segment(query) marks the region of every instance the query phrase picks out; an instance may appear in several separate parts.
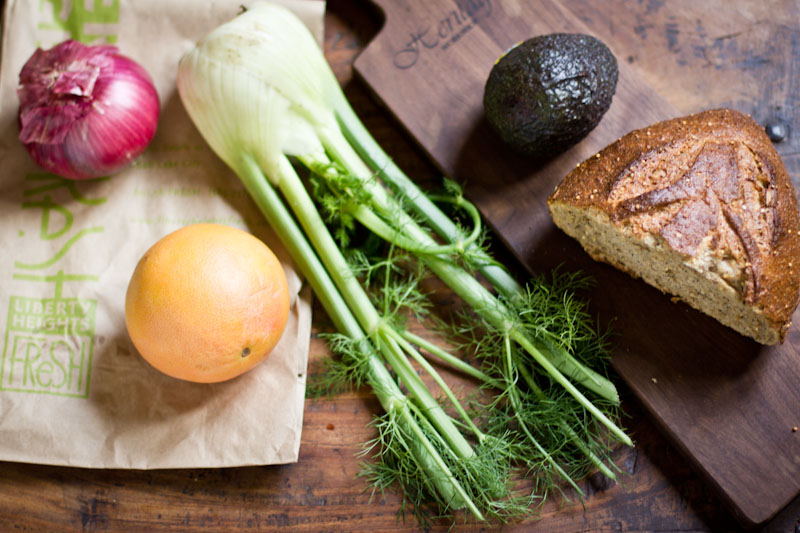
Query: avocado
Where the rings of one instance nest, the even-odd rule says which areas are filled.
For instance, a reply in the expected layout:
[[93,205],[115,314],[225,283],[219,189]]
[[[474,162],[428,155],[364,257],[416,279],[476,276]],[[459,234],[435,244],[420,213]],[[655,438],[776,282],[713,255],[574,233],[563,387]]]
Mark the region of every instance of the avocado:
[[533,37],[512,47],[497,60],[491,70],[485,85],[483,105],[487,120],[505,142],[523,153],[539,158],[553,157],[580,141],[597,125],[610,106],[618,78],[617,60],[607,46],[592,35],[557,33]]

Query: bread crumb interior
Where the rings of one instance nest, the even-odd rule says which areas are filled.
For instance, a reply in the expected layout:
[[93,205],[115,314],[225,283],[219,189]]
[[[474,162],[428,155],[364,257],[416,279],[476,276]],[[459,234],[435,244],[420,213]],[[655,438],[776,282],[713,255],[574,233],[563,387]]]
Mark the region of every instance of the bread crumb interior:
[[549,206],[554,222],[566,233],[580,242],[593,259],[605,262],[642,280],[668,294],[676,296],[692,307],[716,319],[723,324],[766,345],[779,344],[780,338],[774,324],[754,307],[746,304],[740,294],[715,271],[702,268],[702,262],[692,262],[671,248],[659,234],[647,234],[643,238],[634,234],[623,225],[616,226],[602,210],[594,208],[577,208],[561,202],[554,202]]

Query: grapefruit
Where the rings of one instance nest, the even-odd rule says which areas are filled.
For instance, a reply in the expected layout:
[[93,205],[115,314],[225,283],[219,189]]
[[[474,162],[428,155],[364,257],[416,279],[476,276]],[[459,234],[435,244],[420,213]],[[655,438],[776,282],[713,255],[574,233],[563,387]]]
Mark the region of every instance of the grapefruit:
[[225,381],[249,371],[265,359],[279,341],[288,320],[290,299],[286,276],[281,264],[267,245],[249,233],[229,226],[214,224],[193,224],[168,234],[153,245],[140,259],[133,273],[126,292],[125,309],[126,326],[135,348],[149,364],[167,375],[192,382],[209,383]]

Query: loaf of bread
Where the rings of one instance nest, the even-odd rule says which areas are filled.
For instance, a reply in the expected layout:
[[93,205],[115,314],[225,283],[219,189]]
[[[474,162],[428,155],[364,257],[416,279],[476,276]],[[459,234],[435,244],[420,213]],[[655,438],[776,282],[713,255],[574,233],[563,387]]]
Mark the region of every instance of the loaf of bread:
[[579,242],[594,259],[610,264],[674,296],[742,334],[768,345],[783,343],[800,295],[800,218],[795,191],[780,158],[762,128],[748,116],[732,110],[718,109],[655,124],[630,133],[576,167],[562,182],[547,201],[554,224]]

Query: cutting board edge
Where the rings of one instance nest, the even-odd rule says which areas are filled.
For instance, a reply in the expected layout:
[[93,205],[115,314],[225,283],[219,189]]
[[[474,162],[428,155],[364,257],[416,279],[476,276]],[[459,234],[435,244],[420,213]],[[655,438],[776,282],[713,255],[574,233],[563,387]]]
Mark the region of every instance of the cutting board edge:
[[[702,462],[695,458],[685,444],[658,413],[642,400],[644,394],[626,380],[625,385],[629,388],[639,404],[648,414],[658,427],[668,438],[670,442],[679,452],[700,474],[704,482],[711,486],[728,510],[732,512],[737,520],[747,531],[764,525],[772,519],[793,502],[800,494],[800,489],[787,496],[783,502],[772,506],[769,511],[762,513],[746,509],[733,498],[729,492],[722,487],[711,473],[704,467]],[[621,375],[615,361],[612,353],[611,365],[615,372]]]

